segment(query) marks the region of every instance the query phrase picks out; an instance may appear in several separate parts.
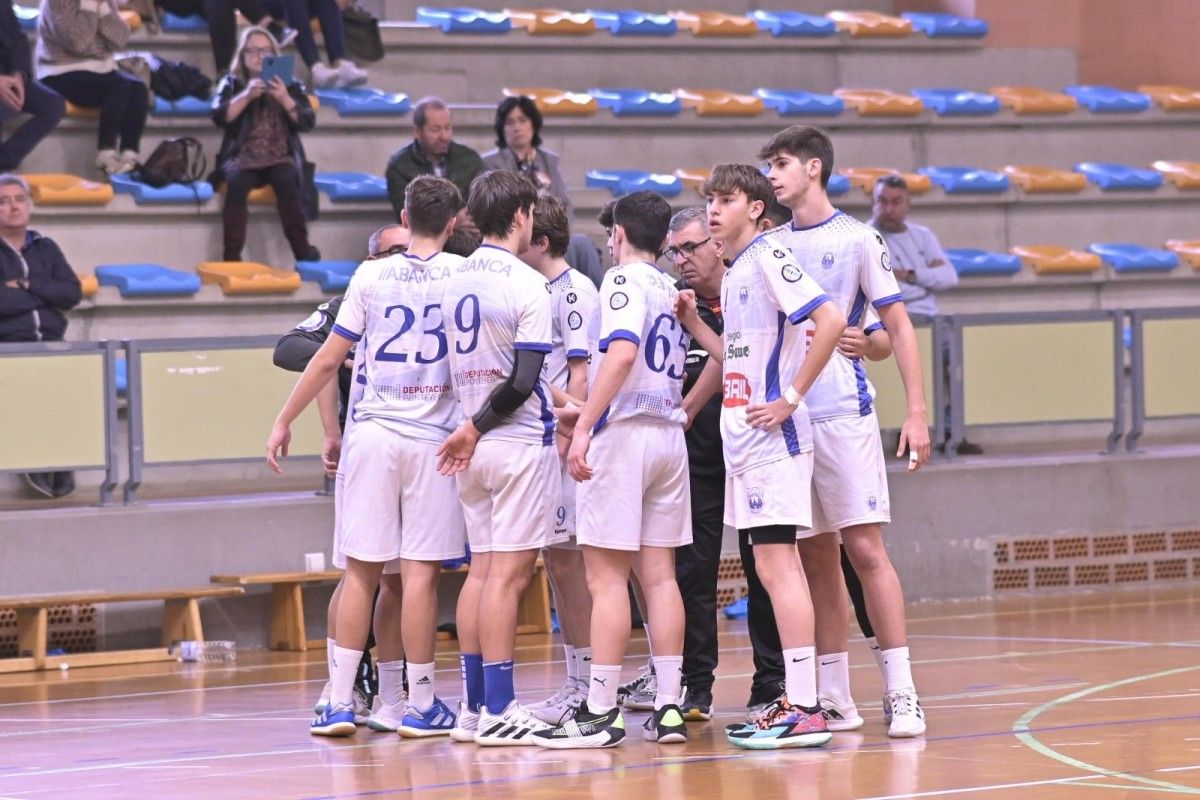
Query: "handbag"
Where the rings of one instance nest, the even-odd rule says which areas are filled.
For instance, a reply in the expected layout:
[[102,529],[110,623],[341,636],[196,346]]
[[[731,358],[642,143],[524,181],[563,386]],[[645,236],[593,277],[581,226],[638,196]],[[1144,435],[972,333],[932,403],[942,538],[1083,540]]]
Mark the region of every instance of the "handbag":
[[357,6],[351,6],[342,12],[344,29],[344,41],[347,52],[355,61],[374,62],[382,60],[385,54],[378,19],[369,12]]

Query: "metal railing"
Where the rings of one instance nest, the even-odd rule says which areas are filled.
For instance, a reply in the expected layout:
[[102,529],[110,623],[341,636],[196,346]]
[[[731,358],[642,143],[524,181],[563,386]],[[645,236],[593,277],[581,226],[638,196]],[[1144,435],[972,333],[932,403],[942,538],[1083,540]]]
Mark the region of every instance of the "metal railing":
[[1200,394],[1189,383],[1197,383],[1196,377],[1200,372],[1200,357],[1189,361],[1187,352],[1170,354],[1172,378],[1179,378],[1176,398],[1150,398],[1150,403],[1160,406],[1157,410],[1148,406],[1148,383],[1153,388],[1160,388],[1163,384],[1153,367],[1148,377],[1147,323],[1195,321],[1194,325],[1177,325],[1180,329],[1173,332],[1180,351],[1190,346],[1193,354],[1200,355],[1200,307],[1173,309],[1134,310],[1130,312],[1131,390],[1132,420],[1125,443],[1127,451],[1133,452],[1149,421],[1200,417]]

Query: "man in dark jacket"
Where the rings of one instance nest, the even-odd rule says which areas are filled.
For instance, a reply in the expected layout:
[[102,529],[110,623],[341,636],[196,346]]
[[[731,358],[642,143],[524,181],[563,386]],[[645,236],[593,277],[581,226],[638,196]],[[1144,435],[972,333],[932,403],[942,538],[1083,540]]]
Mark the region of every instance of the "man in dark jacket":
[[61,96],[32,77],[29,43],[25,33],[21,29],[11,4],[0,4],[0,120],[22,113],[30,115],[29,119],[12,133],[8,140],[0,145],[0,173],[15,170],[36,146],[61,120],[65,113],[65,102]]
[[[23,178],[3,173],[0,177],[0,342],[61,341],[68,323],[64,312],[77,305],[81,299],[80,281],[56,244],[50,239],[28,228],[33,204],[29,189]],[[64,497],[75,489],[75,480],[72,472],[30,473],[25,477],[34,490],[48,497]]]
[[394,153],[387,164],[386,175],[389,198],[398,221],[404,203],[406,186],[417,176],[429,174],[448,179],[458,187],[464,199],[468,197],[471,183],[484,169],[481,157],[476,151],[453,141],[452,119],[449,109],[441,99],[427,96],[418,102],[413,111],[414,141]]

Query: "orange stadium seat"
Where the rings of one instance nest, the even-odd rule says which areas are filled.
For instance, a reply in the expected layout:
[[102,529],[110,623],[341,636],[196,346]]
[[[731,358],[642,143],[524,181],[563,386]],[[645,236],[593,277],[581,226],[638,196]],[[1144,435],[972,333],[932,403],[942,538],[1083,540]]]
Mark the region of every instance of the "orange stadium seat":
[[98,119],[99,115],[99,108],[84,108],[68,101],[66,103],[66,116],[74,118],[91,119]]
[[587,35],[596,32],[596,25],[591,13],[575,13],[557,9],[505,9],[514,28],[522,28],[532,35]]
[[81,283],[82,296],[88,298],[92,297],[97,293],[99,286],[98,279],[92,274],[77,275]]
[[1079,108],[1078,101],[1069,95],[1028,86],[1000,86],[991,88],[990,93],[999,98],[1003,106],[1010,108],[1014,113],[1031,115],[1071,113]]
[[692,188],[699,194],[703,182],[708,178],[711,171],[709,168],[682,168],[674,170],[674,175],[682,181],[684,186]]
[[131,31],[138,31],[142,26],[142,18],[137,12],[130,10],[119,10],[120,17],[127,23]]
[[203,283],[220,285],[225,295],[240,294],[290,293],[297,291],[301,284],[301,276],[297,271],[276,269],[260,263],[211,261],[201,263],[197,270]]
[[1178,254],[1180,258],[1190,264],[1195,270],[1200,271],[1200,240],[1190,240],[1174,239],[1165,242],[1165,248]]
[[525,96],[531,98],[544,116],[584,116],[596,113],[599,107],[596,99],[589,94],[572,92],[556,88],[540,87],[505,87],[502,91],[505,96]]
[[847,31],[853,37],[906,37],[912,35],[914,31],[912,22],[902,18],[869,11],[854,11],[834,10],[825,15],[836,23],[838,30]]
[[764,112],[765,107],[761,99],[752,95],[736,93],[723,90],[678,88],[674,92],[684,107],[693,109],[698,116],[756,116]]
[[917,116],[926,108],[920,99],[910,95],[877,89],[836,89],[833,94],[842,99],[846,106],[855,108],[861,116]]
[[1010,179],[1012,183],[1027,193],[1070,193],[1082,191],[1087,185],[1086,177],[1076,172],[1037,165],[1007,165],[1002,170]]
[[88,180],[76,175],[52,173],[53,174],[28,174],[21,176],[29,183],[33,201],[41,205],[106,205],[114,199],[114,191],[111,185]]
[[679,29],[691,31],[695,36],[754,36],[758,31],[757,23],[748,17],[710,10],[680,10],[668,12],[675,21]]
[[932,187],[932,182],[928,176],[916,173],[906,173],[890,168],[875,168],[859,167],[857,168],[847,168],[840,171],[842,175],[848,179],[852,186],[856,186],[869,195],[873,192],[877,180],[881,177],[892,175],[897,175],[903,177],[908,187],[910,194],[922,194],[929,191]]
[[1166,111],[1193,110],[1200,110],[1200,89],[1174,85],[1144,85],[1136,88],[1140,92],[1149,95],[1154,102]]
[[1163,177],[1178,189],[1200,189],[1200,162],[1158,160],[1154,162],[1151,166],[1163,175]]
[[1020,258],[1023,264],[1029,265],[1039,274],[1072,274],[1093,272],[1101,269],[1102,261],[1099,255],[1055,245],[1013,246],[1009,251]]

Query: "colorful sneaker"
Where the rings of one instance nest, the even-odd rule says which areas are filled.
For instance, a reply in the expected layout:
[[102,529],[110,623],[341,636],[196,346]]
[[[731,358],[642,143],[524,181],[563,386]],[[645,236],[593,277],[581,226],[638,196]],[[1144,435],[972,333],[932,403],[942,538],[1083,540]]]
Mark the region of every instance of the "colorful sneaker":
[[729,742],[736,747],[761,750],[821,746],[830,741],[832,734],[828,731],[825,719],[819,708],[807,709],[792,705],[783,697],[768,706],[755,722],[738,725],[729,725],[726,729],[726,735]]
[[657,693],[657,678],[652,665],[648,663],[634,680],[618,688],[618,703],[623,704],[626,709],[645,711],[653,710],[655,697]]
[[926,730],[925,716],[917,695],[914,689],[904,689],[888,692],[885,696],[884,701],[885,707],[891,709],[888,734],[890,738],[910,738],[922,735]]
[[886,725],[890,725],[892,718],[892,712],[890,703],[887,694],[884,694],[882,701],[882,712],[883,720]]
[[366,726],[375,731],[395,733],[400,726],[405,715],[407,697],[402,697],[400,701],[395,704],[387,704],[380,701],[377,708],[371,712],[365,722]]
[[646,741],[655,742],[660,744],[683,743],[687,742],[687,731],[683,716],[678,705],[668,704],[657,710],[648,717],[643,727],[643,736]]
[[587,689],[572,679],[568,680],[554,695],[545,700],[527,707],[528,711],[541,721],[551,725],[556,725],[563,721],[568,713],[580,707],[587,698]]
[[354,735],[357,729],[354,712],[349,705],[341,705],[337,706],[329,706],[317,716],[311,724],[310,731],[312,735],[335,737],[342,737]]
[[474,743],[477,733],[481,713],[470,711],[465,701],[460,701],[454,727],[450,731],[450,737],[453,741],[463,743]]
[[435,697],[432,705],[426,712],[419,712],[412,705],[407,706],[401,723],[398,728],[400,736],[406,738],[420,738],[443,735],[448,735],[456,726],[456,716],[446,705],[443,701]]
[[574,714],[556,726],[533,733],[532,742],[538,746],[551,749],[575,749],[616,747],[626,736],[625,724],[618,706],[603,714],[592,713],[584,703],[576,708]]
[[846,703],[839,703],[828,698],[818,697],[818,703],[825,718],[828,730],[832,732],[849,731],[857,730],[863,726],[864,720],[858,713],[856,706],[852,700]]
[[688,721],[707,721],[711,719],[711,712],[713,700],[711,690],[703,689],[694,690],[689,688],[685,693],[683,701],[680,706],[684,719]]
[[331,689],[331,684],[328,680],[322,689],[319,700],[315,705],[313,710],[315,714],[321,714],[329,704],[329,700]]
[[534,717],[515,699],[499,714],[492,714],[484,705],[479,713],[478,728],[474,741],[480,746],[530,746],[534,744],[533,736],[536,732],[548,730],[550,726]]

